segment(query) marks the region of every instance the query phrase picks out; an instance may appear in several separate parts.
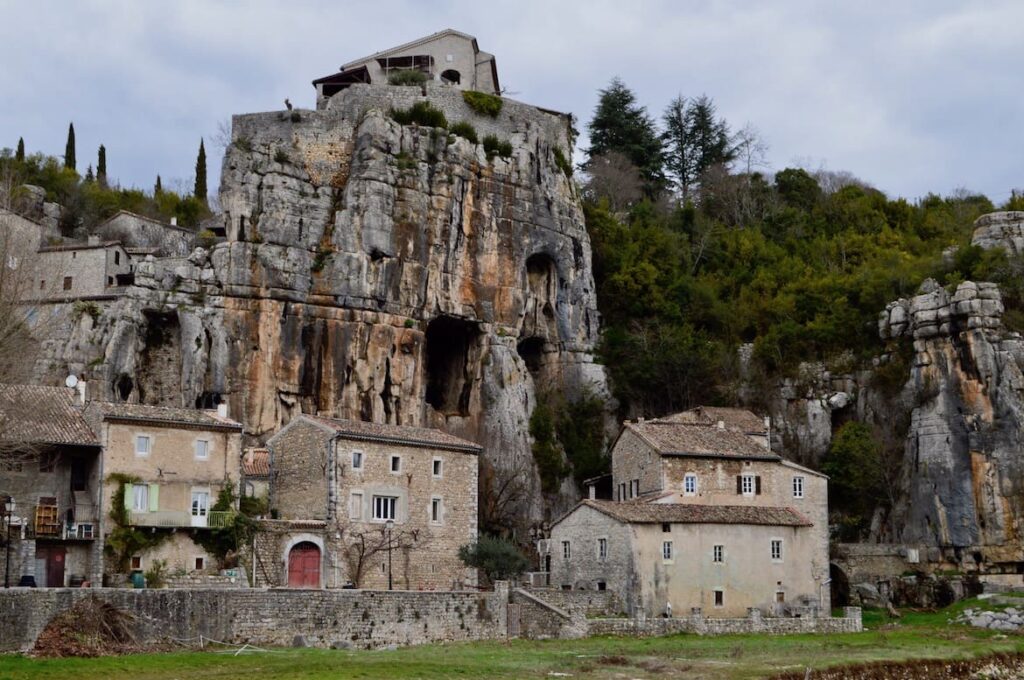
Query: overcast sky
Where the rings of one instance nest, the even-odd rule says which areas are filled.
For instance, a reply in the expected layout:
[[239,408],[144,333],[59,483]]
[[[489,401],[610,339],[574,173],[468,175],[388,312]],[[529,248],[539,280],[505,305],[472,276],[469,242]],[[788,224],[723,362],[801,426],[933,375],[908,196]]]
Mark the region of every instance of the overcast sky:
[[496,54],[501,83],[516,100],[575,113],[584,124],[590,119],[599,89],[620,75],[656,117],[673,96],[709,94],[734,129],[752,122],[770,145],[768,159],[773,170],[796,164],[849,171],[893,196],[917,198],[930,191],[946,194],[963,187],[984,193],[998,203],[1024,184],[1024,2],[944,2],[940,0],[726,2],[559,0],[388,2],[293,0],[283,2],[0,0],[0,146],[13,147],[22,135],[29,150],[62,155],[69,121],[75,122],[79,171],[93,161],[98,144],[106,144],[109,175],[123,185],[151,189],[155,175],[190,186],[199,138],[205,135],[211,158],[211,188],[218,183],[220,154],[210,142],[230,114],[281,109],[286,96],[299,108],[315,105],[311,80],[335,71],[341,63],[451,26],[476,36],[482,49]]

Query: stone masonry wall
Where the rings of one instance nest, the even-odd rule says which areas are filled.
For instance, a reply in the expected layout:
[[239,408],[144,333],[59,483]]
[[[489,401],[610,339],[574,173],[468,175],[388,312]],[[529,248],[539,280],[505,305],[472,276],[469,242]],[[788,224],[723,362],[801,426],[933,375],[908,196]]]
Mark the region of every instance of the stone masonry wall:
[[769,618],[761,616],[759,611],[755,610],[747,618],[705,618],[699,614],[683,618],[663,618],[641,619],[637,618],[593,619],[587,621],[588,635],[625,635],[646,637],[682,633],[711,634],[734,634],[755,633],[768,634],[831,633],[850,633],[863,631],[860,607],[844,607],[844,617]]

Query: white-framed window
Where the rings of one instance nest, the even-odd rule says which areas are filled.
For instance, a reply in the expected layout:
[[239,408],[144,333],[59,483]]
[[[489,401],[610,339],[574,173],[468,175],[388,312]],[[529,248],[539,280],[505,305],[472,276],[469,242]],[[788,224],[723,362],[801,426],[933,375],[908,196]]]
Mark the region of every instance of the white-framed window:
[[690,496],[696,495],[698,487],[697,475],[694,473],[687,473],[684,477],[683,489],[685,495]]
[[441,524],[443,515],[443,501],[441,497],[437,496],[431,498],[430,513],[430,520],[432,524]]
[[782,539],[771,539],[770,547],[771,555],[772,562],[781,562],[783,559],[783,543]]
[[401,472],[401,468],[402,460],[400,455],[391,455],[390,462],[390,470],[392,474],[397,474]]
[[562,541],[562,546],[563,558],[567,560],[571,558],[571,545],[570,541]]
[[195,458],[198,460],[209,460],[209,440],[197,439],[195,442]]
[[151,451],[152,441],[150,436],[146,435],[137,435],[135,438],[135,456],[148,456]]
[[362,519],[363,513],[363,502],[364,494],[360,491],[350,491],[349,510],[349,518],[357,520]]
[[432,459],[432,478],[443,478],[443,460],[437,456]]
[[794,476],[792,480],[793,498],[798,499],[804,498],[804,476]]
[[351,452],[351,468],[354,470],[361,470],[363,467],[363,457],[364,455],[362,451],[355,450]]
[[141,570],[143,563],[141,555],[133,555],[130,559],[130,568],[134,571]]
[[599,560],[603,561],[607,558],[608,552],[608,543],[607,538],[597,538],[597,551]]
[[663,541],[662,550],[662,556],[664,561],[671,561],[673,558],[673,541]]
[[391,496],[373,496],[373,519],[378,520],[397,520],[397,506],[398,498]]
[[139,512],[147,512],[149,509],[149,486],[146,484],[132,484],[132,510]]
[[745,496],[754,496],[756,489],[756,477],[752,474],[745,474],[741,476],[741,494]]
[[714,607],[719,608],[724,606],[724,590],[720,589],[714,589]]
[[724,563],[724,545],[713,545],[713,563]]

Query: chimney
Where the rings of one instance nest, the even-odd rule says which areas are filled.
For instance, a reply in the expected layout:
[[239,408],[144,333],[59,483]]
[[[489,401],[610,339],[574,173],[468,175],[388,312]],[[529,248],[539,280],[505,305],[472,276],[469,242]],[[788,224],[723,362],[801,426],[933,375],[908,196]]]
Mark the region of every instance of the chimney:
[[594,500],[596,499],[596,484],[590,484],[588,487],[588,495],[589,499]]
[[100,241],[99,235],[94,234],[90,234],[87,238],[88,245],[99,245]]
[[170,225],[173,226],[177,226],[177,217],[173,215],[170,219]]
[[87,404],[88,398],[87,381],[81,380],[77,383],[77,387],[80,405],[84,407]]
[[219,417],[226,418],[228,417],[228,405],[225,401],[221,401],[217,406],[217,413]]

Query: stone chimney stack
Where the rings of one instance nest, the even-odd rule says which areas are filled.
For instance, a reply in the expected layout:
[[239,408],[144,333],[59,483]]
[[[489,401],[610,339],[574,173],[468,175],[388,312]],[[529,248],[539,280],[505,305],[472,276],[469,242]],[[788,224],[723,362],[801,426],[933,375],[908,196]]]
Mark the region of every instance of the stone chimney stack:
[[79,380],[76,386],[77,388],[80,406],[85,407],[88,401],[88,395],[87,382],[83,380]]
[[217,410],[218,416],[224,418],[228,418],[228,405],[226,401],[221,401],[217,406]]

